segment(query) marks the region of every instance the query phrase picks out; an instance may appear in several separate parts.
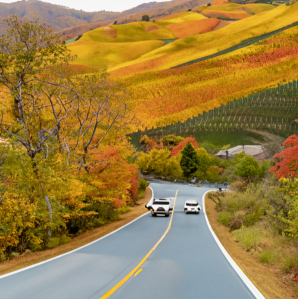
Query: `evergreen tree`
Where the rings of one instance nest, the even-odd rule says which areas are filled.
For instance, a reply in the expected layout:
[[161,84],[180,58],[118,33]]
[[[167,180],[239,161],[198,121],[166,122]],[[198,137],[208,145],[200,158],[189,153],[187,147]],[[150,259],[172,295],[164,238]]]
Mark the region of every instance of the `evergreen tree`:
[[190,142],[188,142],[184,149],[181,151],[182,155],[181,162],[180,160],[180,165],[182,169],[184,176],[188,178],[189,177],[198,169],[199,165],[199,159],[197,153],[195,149]]
[[148,21],[150,21],[150,17],[146,14],[142,16],[142,21],[150,22]]

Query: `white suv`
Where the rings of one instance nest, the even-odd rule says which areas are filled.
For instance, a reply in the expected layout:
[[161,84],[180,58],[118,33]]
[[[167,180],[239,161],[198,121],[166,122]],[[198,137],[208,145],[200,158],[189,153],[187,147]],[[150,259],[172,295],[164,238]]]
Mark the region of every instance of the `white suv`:
[[201,208],[197,201],[193,200],[188,200],[185,202],[184,209],[184,210],[186,214],[189,213],[195,213],[199,214],[199,213],[201,209]]
[[169,199],[155,199],[151,207],[151,212],[152,216],[156,216],[158,214],[164,214],[167,218],[172,210],[170,207],[171,200]]

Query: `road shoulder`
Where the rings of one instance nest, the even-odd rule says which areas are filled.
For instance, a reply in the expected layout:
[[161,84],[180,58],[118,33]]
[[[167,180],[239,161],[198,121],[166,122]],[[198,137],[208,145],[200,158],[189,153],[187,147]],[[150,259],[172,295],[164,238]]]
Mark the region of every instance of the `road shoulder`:
[[254,257],[250,253],[245,251],[234,239],[228,229],[224,226],[217,222],[218,213],[215,209],[215,203],[206,197],[205,202],[206,212],[211,226],[214,232],[226,250],[233,259],[245,274],[264,296],[267,299],[280,299],[297,298],[297,293],[294,292],[291,287],[277,272],[275,268],[261,263]]
[[88,244],[120,228],[144,214],[149,211],[143,206],[147,204],[152,195],[152,192],[150,188],[147,188],[144,195],[144,198],[139,200],[137,205],[131,208],[131,211],[127,213],[120,216],[120,220],[92,230],[84,233],[76,237],[70,242],[49,250],[40,251],[29,254],[10,260],[0,263],[0,276],[6,274],[22,269],[58,256],[66,253]]

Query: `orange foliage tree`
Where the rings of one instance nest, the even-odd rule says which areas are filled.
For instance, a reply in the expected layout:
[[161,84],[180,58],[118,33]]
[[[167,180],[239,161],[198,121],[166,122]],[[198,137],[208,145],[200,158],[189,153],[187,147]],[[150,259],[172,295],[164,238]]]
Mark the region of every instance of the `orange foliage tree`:
[[282,152],[280,153],[275,155],[274,158],[279,160],[278,161],[273,168],[272,166],[270,171],[275,174],[277,175],[278,179],[285,178],[289,178],[298,177],[298,137],[297,135],[293,135],[289,137],[288,137],[286,141],[283,143],[284,148]]
[[193,136],[189,136],[191,137],[186,138],[175,147],[173,148],[172,153],[172,157],[175,157],[180,151],[184,149],[184,147],[188,144],[186,143],[190,142],[196,150],[197,149],[199,148],[197,143],[194,137]]
[[136,202],[137,198],[138,178],[138,171],[125,160],[120,154],[120,148],[110,146],[93,155],[88,173],[91,177],[91,183],[94,187],[92,197],[100,201],[105,200],[112,202],[117,208],[124,206],[132,201]]

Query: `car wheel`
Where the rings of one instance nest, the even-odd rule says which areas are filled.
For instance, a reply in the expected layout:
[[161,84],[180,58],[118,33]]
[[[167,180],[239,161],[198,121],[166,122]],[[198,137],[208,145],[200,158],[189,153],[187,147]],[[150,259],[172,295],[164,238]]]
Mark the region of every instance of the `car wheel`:
[[187,210],[185,213],[186,214],[188,214]]
[[169,217],[169,214],[165,214],[165,217]]
[[157,215],[155,213],[151,213],[153,218],[154,217]]

